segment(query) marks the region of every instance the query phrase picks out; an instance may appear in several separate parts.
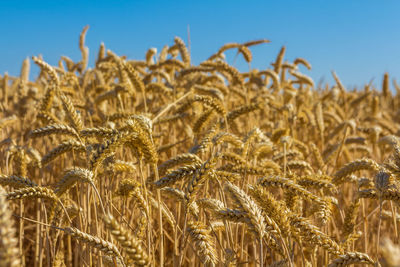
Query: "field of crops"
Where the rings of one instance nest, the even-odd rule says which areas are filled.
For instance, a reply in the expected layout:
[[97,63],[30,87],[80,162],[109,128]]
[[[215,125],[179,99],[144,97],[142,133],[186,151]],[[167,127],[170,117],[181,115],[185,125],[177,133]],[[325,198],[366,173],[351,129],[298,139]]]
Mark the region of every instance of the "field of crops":
[[[306,59],[297,58],[292,62],[285,60],[285,46],[264,70],[251,68],[253,46],[268,46],[268,40],[226,44],[198,65],[193,65],[187,45],[178,37],[159,50],[151,47],[145,55],[145,60],[134,60],[116,54],[101,44],[94,67],[88,67],[89,50],[85,45],[86,26],[80,36],[79,47],[83,56],[78,63],[63,55],[57,66],[52,66],[39,56],[24,60],[19,77],[0,75],[0,266],[295,266],[345,266],[350,264],[400,267],[399,226],[400,216],[397,212],[400,202],[400,87],[385,74],[381,87],[375,88],[370,84],[353,91],[346,89],[334,72],[335,85],[317,85],[306,73],[312,67]],[[248,71],[240,72],[224,55],[227,50],[236,52],[236,59],[248,62]],[[30,63],[40,66],[40,72],[33,82],[29,80]]]

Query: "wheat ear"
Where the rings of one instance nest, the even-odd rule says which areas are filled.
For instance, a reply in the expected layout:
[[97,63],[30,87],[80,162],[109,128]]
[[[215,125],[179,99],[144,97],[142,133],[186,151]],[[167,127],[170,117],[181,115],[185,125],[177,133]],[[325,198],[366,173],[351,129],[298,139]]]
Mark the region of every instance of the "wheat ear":
[[163,163],[158,166],[159,175],[164,175],[167,170],[172,168],[178,165],[189,164],[201,164],[202,162],[200,158],[197,155],[189,153],[182,153],[184,154],[180,154],[175,157],[163,162]]
[[182,59],[185,64],[186,67],[189,67],[190,65],[190,55],[188,50],[185,44],[181,38],[177,37],[174,38],[175,43],[177,46],[181,55]]
[[207,266],[214,266],[217,262],[217,258],[213,242],[211,238],[209,229],[200,221],[190,221],[187,226],[187,230],[189,234],[194,242],[196,251],[201,261]]
[[68,227],[64,229],[65,234],[66,233],[72,237],[95,248],[96,248],[105,253],[119,258],[122,260],[122,257],[118,249],[115,245],[96,236],[93,236],[89,234],[83,232],[76,228],[72,227]]
[[93,155],[90,162],[91,169],[95,169],[99,164],[101,164],[104,159],[114,152],[119,147],[124,143],[131,139],[133,135],[131,133],[131,135],[124,133],[119,133],[104,142]]
[[68,135],[74,137],[79,138],[79,135],[75,129],[67,125],[59,124],[52,124],[54,125],[49,125],[42,128],[36,129],[31,131],[30,136],[30,137],[34,138],[46,136],[53,134],[60,135]]
[[78,141],[74,140],[69,140],[63,142],[45,155],[43,157],[41,161],[41,165],[45,166],[46,165],[52,161],[57,157],[69,151],[77,151],[81,152],[85,151],[85,147],[84,144]]
[[[263,266],[263,246],[262,242],[263,238],[266,233],[266,229],[265,218],[262,214],[261,210],[255,202],[242,190],[238,187],[229,182],[226,182],[226,188],[230,194],[236,205],[245,212],[250,222],[249,226],[251,230],[255,232],[257,237],[259,238],[259,246],[260,246],[259,250],[260,266]],[[271,228],[279,229],[274,222],[275,227]],[[273,222],[271,219],[269,222]]]
[[61,96],[61,100],[68,119],[76,131],[78,132],[82,129],[83,125],[83,123],[79,113],[76,111],[73,104],[69,98],[63,94]]
[[59,196],[60,196],[72,187],[77,181],[86,182],[92,184],[93,184],[93,177],[94,177],[93,173],[89,170],[82,168],[76,167],[74,168],[65,170],[63,178],[58,182],[54,191],[58,197]]
[[102,127],[98,127],[96,128],[87,128],[80,131],[80,135],[83,137],[93,137],[110,138],[115,135],[118,134],[118,130]]
[[379,170],[379,166],[374,160],[370,159],[360,159],[354,161],[347,164],[337,171],[334,175],[333,183],[336,184],[342,183],[344,180],[342,179],[349,175],[356,171],[363,170],[370,170],[377,171]]
[[19,251],[17,247],[18,241],[15,236],[15,230],[13,226],[12,215],[11,211],[9,209],[8,204],[5,197],[6,193],[0,185],[0,267],[14,267],[21,266]]
[[189,177],[195,173],[201,166],[202,165],[198,163],[194,163],[196,164],[187,165],[180,168],[168,174],[157,181],[154,182],[154,184],[157,188],[161,188],[165,187],[170,186],[183,179]]
[[51,204],[48,213],[49,222],[53,219],[53,216],[58,203],[61,201],[59,199],[51,189],[44,187],[36,186],[34,187],[28,187],[24,188],[11,192],[7,193],[6,197],[9,200],[23,199],[30,198],[42,198],[47,199],[51,201]]
[[358,252],[348,252],[345,254],[341,255],[336,259],[329,264],[328,267],[335,267],[346,266],[352,264],[358,264],[365,263],[370,265],[374,265],[375,263],[367,254]]
[[289,220],[293,230],[295,231],[297,235],[301,237],[301,239],[309,244],[316,245],[320,246],[332,254],[339,255],[343,254],[343,249],[337,243],[324,233],[320,231],[317,227],[313,225],[306,219],[294,214],[289,216]]
[[142,266],[146,266],[150,263],[148,257],[145,252],[142,248],[139,240],[130,235],[127,230],[124,229],[116,220],[112,215],[108,215],[104,217],[104,221],[107,227],[111,233],[115,238],[121,245],[121,246],[128,256],[128,257],[135,265]]
[[13,175],[0,175],[0,185],[5,186],[7,185],[16,188],[29,187],[33,187],[38,185],[37,184],[29,179],[30,178],[21,177]]

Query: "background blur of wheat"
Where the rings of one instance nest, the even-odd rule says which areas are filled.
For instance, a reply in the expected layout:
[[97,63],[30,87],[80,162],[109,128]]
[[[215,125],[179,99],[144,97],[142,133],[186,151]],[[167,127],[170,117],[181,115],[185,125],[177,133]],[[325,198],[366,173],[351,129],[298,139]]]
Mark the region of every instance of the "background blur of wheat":
[[[86,26],[80,37],[81,62],[74,62],[67,57],[61,57],[58,66],[50,66],[39,57],[31,58],[42,70],[34,82],[29,80],[30,59],[24,60],[20,77],[0,76],[1,141],[0,146],[0,266],[268,266],[342,266],[353,263],[400,267],[399,228],[400,215],[396,212],[400,203],[400,163],[399,128],[400,88],[385,75],[381,89],[367,85],[359,91],[348,91],[333,72],[336,84],[324,87],[315,85],[312,79],[304,74],[312,65],[300,57],[291,62],[285,61],[285,46],[271,65],[262,70],[251,69],[251,48],[256,45],[269,45],[267,40],[226,44],[198,66],[192,65],[186,44],[179,38],[159,51],[153,48],[147,51],[145,61],[131,60],[116,54],[101,45],[94,68],[88,68],[88,49],[85,45]],[[224,52],[232,49],[249,64],[249,71],[241,73],[225,59]]]

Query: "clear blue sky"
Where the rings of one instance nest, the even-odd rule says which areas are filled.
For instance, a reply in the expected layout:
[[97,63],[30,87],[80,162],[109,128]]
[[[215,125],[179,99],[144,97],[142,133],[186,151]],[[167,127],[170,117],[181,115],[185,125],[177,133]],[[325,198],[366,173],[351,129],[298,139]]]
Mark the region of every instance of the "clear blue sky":
[[[272,43],[253,48],[254,59],[252,66],[258,68],[266,68],[274,59],[282,44],[287,47],[287,59],[292,60],[297,57],[303,57],[310,61],[314,69],[306,73],[317,81],[324,76],[326,81],[332,82],[330,71],[335,70],[346,86],[362,85],[374,78],[375,84],[380,86],[383,73],[387,71],[391,76],[400,80],[400,1],[392,0],[360,0],[302,1],[298,0],[288,1],[240,1],[236,0],[224,1],[101,1],[38,1],[0,0],[0,24],[2,28],[0,36],[0,75],[7,71],[12,75],[18,75],[24,57],[41,54],[48,63],[55,65],[62,54],[79,61],[78,36],[85,24],[90,26],[85,43],[90,49],[92,63],[96,55],[100,42],[104,42],[107,48],[133,59],[143,59],[148,48],[153,47],[160,49],[166,44],[172,44],[174,36],[180,36],[187,42],[187,27],[190,26],[191,49],[193,61],[196,65],[213,53],[223,44],[229,42],[242,42],[263,38],[269,39]],[[244,63],[238,62],[239,68]]]

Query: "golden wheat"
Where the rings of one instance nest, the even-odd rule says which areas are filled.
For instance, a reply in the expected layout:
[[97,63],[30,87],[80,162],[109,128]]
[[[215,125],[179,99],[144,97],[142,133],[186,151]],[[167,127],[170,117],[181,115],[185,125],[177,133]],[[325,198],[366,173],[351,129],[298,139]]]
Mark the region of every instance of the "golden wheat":
[[[178,37],[161,49],[151,48],[145,51],[143,60],[132,60],[108,50],[101,43],[94,66],[90,66],[89,48],[84,45],[88,27],[84,27],[79,37],[80,60],[75,61],[65,55],[61,57],[57,66],[51,66],[40,57],[31,58],[41,68],[37,79],[29,81],[31,59],[23,60],[20,76],[14,77],[6,74],[0,77],[0,152],[2,156],[0,183],[6,190],[0,192],[0,235],[3,233],[0,266],[123,266],[140,265],[163,266],[310,266],[339,266],[364,263],[395,267],[400,233],[398,216],[400,167],[399,122],[400,89],[396,82],[391,87],[389,74],[384,74],[381,88],[375,88],[371,82],[359,90],[348,91],[334,71],[335,84],[316,84],[308,74],[312,64],[302,57],[289,60],[285,56],[287,47],[282,47],[272,64],[263,69],[255,69],[251,64],[257,56],[252,46],[270,42],[264,39],[240,43],[227,43],[197,66],[190,52],[190,43]],[[246,67],[234,67],[224,56],[232,51]],[[98,248],[107,255],[100,255],[88,247]],[[113,237],[117,243],[108,242]]]

